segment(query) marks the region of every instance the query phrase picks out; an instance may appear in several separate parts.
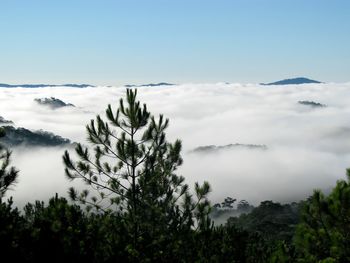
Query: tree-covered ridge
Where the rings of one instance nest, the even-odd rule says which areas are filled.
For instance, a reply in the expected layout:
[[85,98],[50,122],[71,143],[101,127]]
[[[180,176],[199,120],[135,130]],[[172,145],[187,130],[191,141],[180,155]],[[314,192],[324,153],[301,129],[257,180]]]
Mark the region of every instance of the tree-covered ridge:
[[313,101],[298,101],[299,104],[313,107],[328,107],[324,104],[318,103]]
[[260,150],[266,150],[269,148],[265,145],[249,144],[244,144],[236,143],[234,144],[229,144],[220,146],[212,145],[201,146],[197,147],[190,151],[192,153],[215,153],[220,151],[240,149]]
[[3,138],[0,138],[0,143],[8,147],[25,146],[58,146],[71,144],[70,140],[46,131],[41,130],[37,131],[33,131],[23,128],[16,128],[12,126],[2,126],[3,131],[4,129],[5,134]]
[[33,100],[40,105],[47,106],[51,108],[51,109],[55,109],[65,107],[75,107],[74,105],[70,103],[66,103],[63,101],[54,97],[49,97],[51,98],[37,98]]
[[237,217],[232,217],[228,219],[227,224],[230,225],[234,225],[251,232],[256,232],[260,234],[268,240],[277,240],[291,242],[296,226],[299,221],[299,215],[301,204],[296,203],[286,204],[282,205],[282,204],[271,201],[262,201],[259,206],[252,209],[247,213],[242,213]]

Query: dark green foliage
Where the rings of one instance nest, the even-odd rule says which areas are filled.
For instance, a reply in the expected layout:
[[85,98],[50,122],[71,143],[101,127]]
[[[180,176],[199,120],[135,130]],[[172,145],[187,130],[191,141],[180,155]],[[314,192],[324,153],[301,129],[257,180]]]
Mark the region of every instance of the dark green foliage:
[[[296,252],[295,247],[293,244],[285,242],[286,241],[277,241],[273,247],[270,255],[267,262],[274,263],[290,263],[298,261]],[[270,247],[271,249],[271,244]]]
[[234,226],[221,226],[210,229],[210,231],[203,231],[194,233],[195,242],[192,246],[192,253],[195,253],[196,257],[191,260],[183,262],[257,262],[265,262],[269,256],[270,252],[266,242],[262,238],[261,236],[255,233],[250,233]]
[[315,191],[306,203],[302,211],[302,220],[297,229],[295,239],[295,244],[300,258],[300,262],[350,262],[350,170],[347,171],[348,181],[342,180],[338,181],[336,186],[328,196],[323,195],[321,191]]
[[[141,228],[152,230],[143,234],[138,241],[137,250],[133,246],[129,226],[126,218],[114,212],[94,213],[85,213],[79,206],[70,204],[63,198],[53,197],[47,205],[40,201],[26,205],[22,215],[12,207],[12,198],[6,203],[0,201],[0,245],[3,257],[12,259],[17,262],[154,262],[308,262],[348,262],[349,252],[349,182],[339,181],[331,194],[325,197],[318,191],[305,203],[302,214],[302,218],[292,243],[290,238],[294,231],[295,209],[300,206],[295,204],[283,205],[269,201],[263,202],[249,214],[243,214],[236,219],[231,218],[226,226],[213,227],[209,221],[202,220],[202,226],[196,228],[175,224],[164,229],[155,227],[151,222]],[[179,220],[183,217],[174,215],[173,220]],[[155,218],[155,222],[160,222]]]
[[11,198],[7,202],[3,202],[0,198],[0,242],[1,254],[2,258],[11,258],[14,262],[20,260],[19,252],[21,251],[21,245],[20,243],[21,237],[25,223],[18,210],[13,208],[13,202]]
[[89,221],[78,206],[69,205],[65,199],[56,197],[50,200],[47,208],[44,203],[38,201],[34,204],[28,204],[24,209],[24,218],[26,222],[28,232],[26,237],[30,240],[23,240],[26,244],[26,249],[25,253],[32,262],[54,262],[76,262],[92,258],[93,254],[93,247],[89,239]]
[[[244,213],[248,213],[251,212],[254,207],[251,205],[245,200],[240,200],[238,203],[237,200],[230,197],[226,197],[223,202],[214,204],[211,211],[210,216],[212,218],[216,225],[225,224],[230,217],[237,217]],[[237,203],[237,205],[234,204]]]
[[[161,262],[264,262],[271,255],[271,250],[262,237],[255,233],[250,233],[233,226],[208,227],[204,230],[183,228],[174,232],[170,235],[159,232],[156,237],[148,233],[142,237],[143,241],[138,244],[138,251],[133,248],[128,228],[123,219],[110,212],[97,214],[93,213],[85,213],[78,206],[69,204],[66,199],[57,197],[51,198],[47,205],[38,201],[33,204],[26,204],[22,216],[17,209],[12,208],[12,203],[0,203],[0,222],[2,227],[0,233],[0,240],[2,247],[7,249],[2,252],[2,256],[10,257],[19,262]],[[142,253],[142,257],[135,259],[136,255]]]
[[250,232],[256,232],[262,235],[265,239],[273,241],[282,240],[286,241],[289,243],[291,242],[295,229],[299,219],[299,204],[294,203],[282,205],[271,201],[263,201],[259,206],[255,208],[249,213],[244,213],[237,217],[232,217],[227,221],[228,225],[235,225],[241,227],[246,230]]
[[299,221],[299,213],[301,204],[293,203],[284,205],[270,201],[264,201],[257,207],[253,208],[245,200],[241,200],[234,211],[241,211],[240,215],[227,219],[227,227],[231,227],[234,226],[242,229],[252,235],[256,234],[257,238],[249,244],[257,249],[257,250],[247,255],[252,255],[252,262],[258,262],[257,257],[264,260],[259,262],[272,262],[276,263],[291,262],[295,262],[296,256],[295,249],[292,241],[295,231],[296,226]]
[[[3,197],[5,193],[9,188],[9,187],[15,183],[18,176],[18,171],[13,167],[9,167],[10,163],[11,152],[7,149],[0,143],[0,202]],[[0,128],[0,139],[4,137],[5,135],[5,131],[1,126]]]
[[2,249],[2,257],[14,259],[17,262],[80,262],[84,261],[91,262],[100,262],[97,258],[96,250],[99,240],[103,240],[104,236],[99,236],[97,231],[98,227],[94,219],[86,216],[78,206],[71,205],[63,198],[54,197],[50,200],[47,206],[42,202],[37,201],[33,204],[26,204],[23,215],[21,215],[17,209],[13,209],[11,199],[7,203],[0,203],[0,221],[1,225],[0,236],[0,244]]
[[254,207],[255,206],[250,205],[246,200],[240,200],[238,204],[237,205],[237,211],[240,213],[248,213],[252,211]]

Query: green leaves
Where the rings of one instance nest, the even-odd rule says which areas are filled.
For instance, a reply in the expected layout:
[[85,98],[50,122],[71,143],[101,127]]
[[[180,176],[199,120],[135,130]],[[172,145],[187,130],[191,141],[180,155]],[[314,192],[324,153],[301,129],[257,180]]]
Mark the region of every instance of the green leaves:
[[[15,184],[19,174],[19,171],[14,168],[15,167],[10,167],[11,151],[10,151],[0,144],[0,201],[10,187]],[[0,130],[0,138],[5,136],[5,132],[1,127]]]
[[340,180],[330,194],[326,196],[319,190],[315,191],[312,197],[306,202],[302,212],[302,222],[298,225],[295,237],[295,242],[297,250],[302,258],[310,259],[321,262],[347,262],[350,258],[350,198],[350,186],[349,181]]
[[72,187],[70,187],[68,192],[69,196],[71,199],[71,200],[76,201],[77,199],[78,194],[76,190]]

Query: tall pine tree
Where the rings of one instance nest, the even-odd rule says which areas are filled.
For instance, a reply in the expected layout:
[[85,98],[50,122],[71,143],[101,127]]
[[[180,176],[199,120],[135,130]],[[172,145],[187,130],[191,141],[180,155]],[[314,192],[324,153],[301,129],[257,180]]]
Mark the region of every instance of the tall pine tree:
[[131,254],[136,258],[142,257],[142,251],[153,249],[159,253],[166,247],[165,243],[169,242],[169,238],[183,231],[190,231],[194,228],[207,228],[212,225],[209,219],[210,205],[206,195],[210,192],[210,185],[206,182],[201,186],[196,182],[194,196],[190,193],[188,185],[184,183],[184,177],[175,174],[176,169],[182,164],[181,152],[181,143],[178,139],[173,143],[167,142],[165,132],[169,124],[169,120],[160,115],[157,119],[150,114],[145,104],[141,106],[140,102],[136,100],[137,90],[127,89],[126,100],[120,99],[119,108],[114,112],[110,104],[106,111],[107,122],[99,116],[87,126],[88,139],[93,147],[88,147],[78,144],[75,149],[79,160],[74,162],[66,150],[63,157],[67,177],[71,180],[80,178],[95,190],[95,194],[90,196],[90,191],[86,190],[79,192],[71,187],[69,192],[71,199],[86,205],[88,209],[94,208],[101,211],[116,213],[120,221],[124,223],[132,241],[129,248]]

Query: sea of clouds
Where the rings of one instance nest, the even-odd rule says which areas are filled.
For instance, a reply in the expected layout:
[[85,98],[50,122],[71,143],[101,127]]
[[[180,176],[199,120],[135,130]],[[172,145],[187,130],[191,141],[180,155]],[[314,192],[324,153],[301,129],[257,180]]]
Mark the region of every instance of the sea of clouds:
[[[350,165],[350,83],[309,84],[305,85],[268,86],[219,83],[217,84],[189,84],[155,87],[138,87],[138,98],[142,103],[146,103],[153,115],[163,114],[170,119],[170,126],[167,132],[168,140],[182,139],[183,145],[183,155],[184,163],[178,171],[192,187],[195,182],[209,181],[213,189],[210,198],[214,203],[221,201],[227,196],[247,200],[255,205],[264,200],[274,200],[283,202],[300,200],[310,195],[315,188],[327,190],[334,186],[336,180],[345,178],[345,171]],[[34,130],[43,129],[78,142],[87,143],[85,125],[98,114],[103,115],[109,102],[116,110],[120,98],[125,96],[126,87],[105,87],[83,88],[55,87],[53,88],[0,88],[0,116],[13,121],[16,126]],[[21,171],[17,185],[7,195],[12,195],[16,204],[20,205],[37,199],[44,200],[56,193],[66,196],[67,188],[73,184],[65,178],[62,160],[63,148],[30,148],[21,147],[13,149],[13,164]],[[190,152],[193,148],[206,145],[224,145],[233,143],[266,145],[268,150],[238,149],[223,151],[211,154],[195,154]],[[73,103],[76,107],[67,107],[53,110],[35,103],[33,98],[55,97],[69,103]],[[326,104],[325,108],[315,108],[297,103],[302,100],[308,100]],[[73,157],[75,151],[70,150]]]

